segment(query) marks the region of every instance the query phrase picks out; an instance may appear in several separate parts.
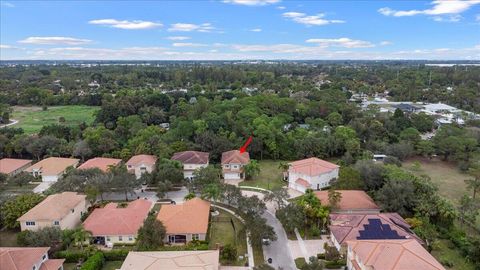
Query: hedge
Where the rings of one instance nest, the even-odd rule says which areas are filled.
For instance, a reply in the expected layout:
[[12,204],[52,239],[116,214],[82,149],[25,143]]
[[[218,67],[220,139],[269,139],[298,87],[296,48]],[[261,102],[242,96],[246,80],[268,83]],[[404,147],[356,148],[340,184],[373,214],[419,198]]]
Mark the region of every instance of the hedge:
[[325,268],[333,269],[337,269],[346,265],[346,260],[338,259],[340,260],[332,261],[325,261]]
[[[55,256],[57,258],[64,258],[66,263],[76,263],[80,261],[81,260],[85,261],[91,256],[90,252],[86,251],[78,251],[74,252],[70,251],[66,250],[68,251],[61,251],[56,253]],[[102,253],[103,257],[106,261],[116,261],[123,260],[127,257],[128,253],[131,250],[125,250],[119,249],[117,250],[103,251],[99,251],[95,253],[95,254],[99,252]]]
[[99,251],[100,252],[97,252],[86,260],[82,265],[80,269],[81,270],[101,270],[104,264],[105,260],[103,253]]
[[124,260],[127,256],[130,250],[126,250],[118,249],[119,250],[102,251],[106,261],[115,261]]

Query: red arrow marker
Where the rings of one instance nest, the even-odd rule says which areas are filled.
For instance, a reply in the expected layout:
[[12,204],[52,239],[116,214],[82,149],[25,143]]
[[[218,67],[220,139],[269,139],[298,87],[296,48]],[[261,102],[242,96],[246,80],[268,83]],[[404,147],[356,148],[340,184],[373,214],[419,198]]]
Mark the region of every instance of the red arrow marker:
[[252,140],[252,136],[249,136],[249,137],[245,143],[240,149],[240,151],[239,149],[240,153],[244,153],[246,150],[246,149],[251,142]]

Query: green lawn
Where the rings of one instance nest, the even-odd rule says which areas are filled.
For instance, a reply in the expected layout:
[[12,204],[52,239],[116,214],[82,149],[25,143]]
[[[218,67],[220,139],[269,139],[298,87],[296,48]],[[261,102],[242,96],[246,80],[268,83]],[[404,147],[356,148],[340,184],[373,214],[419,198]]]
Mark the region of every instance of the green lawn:
[[18,246],[16,239],[16,238],[18,231],[4,229],[0,231],[0,247],[14,247]]
[[281,161],[265,160],[261,160],[263,161],[259,161],[260,170],[260,174],[251,180],[246,180],[240,183],[241,186],[249,186],[262,188],[271,190],[280,187],[285,186],[287,182],[283,181],[282,178],[283,177],[282,170],[278,168]]
[[84,122],[90,124],[95,120],[94,113],[99,110],[100,107],[79,105],[73,105],[69,106],[54,106],[50,107],[44,112],[41,107],[35,106],[30,107],[20,106],[14,106],[11,118],[19,121],[19,123],[11,127],[19,127],[24,129],[25,133],[30,134],[39,132],[44,125],[59,123],[59,118],[64,116],[65,120],[64,124],[68,126],[76,126]]
[[[237,247],[237,254],[243,256],[247,253],[247,249],[246,236],[244,226],[240,221],[227,212],[223,210],[219,209],[219,215],[215,217],[212,217],[209,232],[209,249],[216,249],[218,245],[223,246],[229,244],[233,245]],[[221,259],[222,265],[231,265],[242,266],[246,263],[246,259],[232,263],[233,262],[227,262]],[[229,218],[233,218],[236,230],[236,234],[235,232]]]
[[[449,240],[441,239],[435,243],[433,251],[431,252],[434,257],[440,262],[448,269],[463,270],[471,270],[475,269],[473,264],[466,261],[464,256],[459,252]],[[453,267],[449,267],[445,266],[445,262],[449,262]]]
[[20,186],[9,184],[0,185],[0,200],[4,197],[10,196],[23,194],[32,192],[33,190],[38,184],[28,184],[21,186]]

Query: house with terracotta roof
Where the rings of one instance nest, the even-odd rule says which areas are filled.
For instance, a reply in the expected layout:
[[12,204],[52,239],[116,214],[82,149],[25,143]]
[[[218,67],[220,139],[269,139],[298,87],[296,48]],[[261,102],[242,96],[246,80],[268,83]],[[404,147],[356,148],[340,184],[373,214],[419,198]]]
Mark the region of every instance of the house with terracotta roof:
[[193,179],[193,173],[198,169],[203,168],[208,166],[209,162],[209,153],[205,152],[193,151],[184,151],[182,152],[178,152],[173,155],[171,159],[181,162],[183,166],[184,178],[189,179]]
[[244,152],[242,153],[238,150],[230,150],[232,151],[223,152],[222,154],[221,161],[223,178],[226,180],[245,180],[244,166],[250,162],[250,157],[248,152]]
[[86,199],[86,195],[77,194],[76,192],[65,192],[61,193],[55,194],[49,196],[16,220],[20,223],[21,231],[28,230],[35,231],[45,227],[57,227],[63,230],[66,229],[75,229],[81,222],[81,216],[88,211],[88,203]]
[[50,247],[0,247],[0,265],[2,270],[63,270],[64,259],[49,259],[48,254]]
[[347,269],[352,270],[376,269],[387,270],[401,270],[405,269],[426,270],[446,270],[437,260],[414,239],[405,239],[403,240],[357,240],[347,241],[348,248],[347,255]]
[[[367,193],[361,190],[335,190],[341,194],[341,198],[336,206],[331,208],[331,213],[344,213],[369,214],[373,214],[380,213],[380,208]],[[320,200],[322,205],[330,205],[328,194],[328,191],[315,191],[314,193],[319,200]]]
[[136,155],[132,157],[126,162],[127,170],[131,173],[135,174],[135,175],[137,179],[141,178],[142,174],[147,173],[151,173],[155,167],[156,161],[157,161],[157,157],[153,155]]
[[27,168],[32,165],[32,161],[33,160],[4,158],[5,159],[0,159],[0,173],[6,174],[8,176],[13,176],[23,171]]
[[346,252],[346,242],[354,240],[371,240],[414,239],[423,245],[425,243],[410,229],[410,225],[397,213],[380,213],[378,214],[330,214],[329,218],[330,220],[330,238],[336,248],[342,252]]
[[219,249],[215,250],[191,251],[163,251],[141,252],[135,252],[133,251],[129,252],[120,269],[121,270],[180,270],[185,269],[194,270],[219,270],[220,265],[219,262]]
[[120,165],[119,164],[123,161],[121,159],[105,158],[101,157],[97,157],[88,160],[79,166],[78,169],[90,169],[97,168],[103,171],[104,172],[108,172],[111,167],[115,167]]
[[198,198],[194,198],[182,204],[176,205],[171,204],[169,205],[162,205],[156,218],[162,222],[166,229],[166,237],[165,242],[172,243],[186,243],[195,240],[205,240],[208,228],[210,213],[210,202]]
[[338,177],[339,171],[339,166],[333,163],[328,162],[314,157],[306,159],[300,160],[289,163],[288,176],[289,188],[299,191],[303,193],[308,189],[320,190],[321,189],[330,186],[330,181]]
[[143,224],[148,215],[149,212],[153,206],[153,203],[147,200],[139,199],[129,203],[124,207],[116,203],[108,203],[104,208],[96,208],[88,217],[83,224],[84,229],[91,232],[93,241],[94,243],[104,245],[108,243],[135,243],[138,231]]
[[76,168],[79,162],[79,159],[65,158],[54,157],[50,157],[40,161],[24,170],[30,173],[35,177],[41,177],[43,182],[55,182],[62,178],[68,168],[71,167]]

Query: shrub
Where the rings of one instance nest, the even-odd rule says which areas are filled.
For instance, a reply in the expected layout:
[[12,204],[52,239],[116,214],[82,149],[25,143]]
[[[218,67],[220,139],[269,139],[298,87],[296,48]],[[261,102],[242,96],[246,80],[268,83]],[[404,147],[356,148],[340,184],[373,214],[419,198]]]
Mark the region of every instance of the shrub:
[[317,258],[323,260],[325,260],[325,253],[319,253],[318,255],[317,253]]
[[127,257],[129,250],[123,249],[116,249],[108,251],[103,251],[103,255],[106,261],[118,261],[123,260]]
[[228,261],[235,261],[237,257],[237,250],[233,245],[229,244],[226,244],[221,251],[221,258]]
[[77,263],[80,261],[86,261],[90,254],[88,253],[90,252],[74,252],[67,250],[64,251],[60,251],[56,253],[55,254],[54,258],[65,259],[66,264],[67,263]]
[[96,252],[95,254],[89,257],[81,267],[80,270],[101,270],[102,266],[103,267],[105,259],[103,253],[101,252]]
[[305,258],[301,257],[295,259],[295,263],[297,268],[300,269],[306,264],[306,262]]
[[447,268],[452,268],[454,265],[454,263],[447,258],[443,257],[441,258],[440,259],[440,263],[444,266],[449,267]]
[[342,259],[338,259],[340,260],[326,261],[325,264],[325,268],[333,269],[337,269],[342,267],[346,265],[346,260]]
[[320,229],[316,226],[314,226],[311,228],[311,232],[312,236],[317,237],[315,236],[319,236],[321,232],[320,233]]

